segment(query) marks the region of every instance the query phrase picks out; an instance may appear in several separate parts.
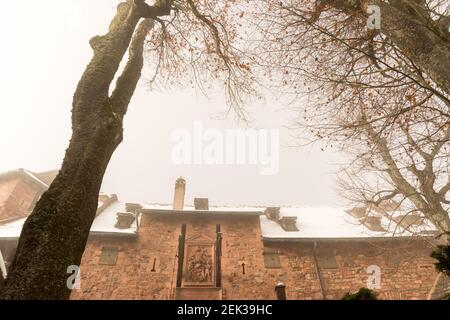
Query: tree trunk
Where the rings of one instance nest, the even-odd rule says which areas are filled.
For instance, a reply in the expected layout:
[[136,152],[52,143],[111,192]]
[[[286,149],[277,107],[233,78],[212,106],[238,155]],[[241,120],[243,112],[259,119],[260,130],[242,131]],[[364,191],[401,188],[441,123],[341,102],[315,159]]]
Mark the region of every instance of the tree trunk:
[[[68,267],[73,265],[79,266],[89,234],[90,228],[96,214],[99,192],[105,171],[113,153],[122,140],[123,120],[129,102],[139,80],[143,62],[143,46],[146,35],[153,24],[153,20],[149,19],[144,20],[135,32],[136,27],[141,17],[151,18],[160,15],[167,14],[167,10],[149,6],[140,0],[128,1],[121,3],[106,35],[94,37],[90,42],[95,54],[81,78],[73,98],[72,119],[72,137],[59,173],[49,188],[42,196],[32,213],[24,224],[16,253],[3,289],[0,294],[1,299],[68,299],[71,292],[67,285]],[[109,97],[109,87],[129,46],[130,52],[127,64],[117,83],[113,94]]]
[[436,22],[432,21],[430,13],[427,9],[423,0],[398,0],[388,4],[380,2],[382,32],[386,34],[402,51],[407,56],[416,64],[445,92],[450,95],[450,31],[446,30],[442,32]]
[[[359,11],[367,16],[367,9],[369,5],[376,5],[380,7],[381,15],[381,32],[387,36],[402,52],[426,73],[428,77],[434,81],[445,93],[450,95],[450,46],[450,24],[440,25],[438,21],[433,21],[429,10],[424,0],[397,0],[388,2],[379,0],[320,0],[326,6],[330,6],[349,14],[353,14],[355,10],[361,10]],[[447,23],[449,17],[442,17],[441,21]]]

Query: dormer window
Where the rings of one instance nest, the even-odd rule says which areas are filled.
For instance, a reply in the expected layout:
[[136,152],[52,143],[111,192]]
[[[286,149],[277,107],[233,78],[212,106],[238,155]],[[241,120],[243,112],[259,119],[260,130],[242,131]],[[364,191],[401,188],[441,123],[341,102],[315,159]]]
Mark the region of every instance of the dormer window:
[[280,208],[278,207],[269,207],[267,208],[266,208],[265,212],[264,212],[267,217],[271,220],[275,221],[279,220],[280,216]]
[[127,212],[125,213],[119,213],[121,212],[117,213],[117,221],[115,225],[116,228],[121,229],[127,229],[131,228],[131,226],[135,219],[135,215],[132,213]]
[[357,219],[363,219],[367,214],[367,208],[365,207],[354,207],[354,208],[347,210],[345,210],[345,212]]
[[281,268],[280,258],[278,250],[274,250],[269,248],[265,248],[263,253],[264,259],[264,264],[265,268],[272,269],[277,269]]
[[416,227],[422,225],[424,222],[424,218],[422,217],[418,214],[409,214],[407,215],[400,215],[392,218],[392,220],[404,228],[407,229],[412,226]]
[[370,217],[366,217],[363,221],[363,223],[369,230],[377,232],[385,232],[386,230],[381,224],[381,217],[373,216],[368,216]]
[[283,229],[284,231],[291,232],[299,231],[298,227],[297,226],[297,217],[293,216],[283,216],[285,217],[281,217],[278,222]]
[[102,265],[109,265],[111,266],[116,265],[118,254],[119,249],[116,247],[103,247],[101,253],[99,264]]

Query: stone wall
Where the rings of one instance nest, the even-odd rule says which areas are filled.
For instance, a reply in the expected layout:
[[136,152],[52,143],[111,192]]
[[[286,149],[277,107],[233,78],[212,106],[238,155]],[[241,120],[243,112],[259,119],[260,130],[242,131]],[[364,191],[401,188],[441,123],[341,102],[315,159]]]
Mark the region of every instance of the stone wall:
[[[97,236],[90,237],[81,265],[81,290],[73,292],[72,299],[173,299],[177,273],[177,261],[178,239],[182,223],[187,224],[187,239],[201,235],[214,240],[216,224],[220,224],[223,235],[222,270],[223,299],[275,299],[275,285],[282,281],[286,286],[287,299],[323,299],[319,279],[316,269],[313,241],[272,243],[263,244],[258,216],[221,215],[185,215],[178,213],[164,214],[144,214],[141,219],[141,225],[137,237]],[[432,260],[429,256],[432,249],[427,242],[420,240],[395,240],[360,240],[318,241],[316,249],[317,267],[322,279],[323,291],[326,299],[340,299],[347,291],[355,291],[367,285],[367,266],[376,265],[381,268],[381,288],[376,290],[382,299],[425,299],[436,276]],[[102,248],[118,248],[117,259],[113,265],[100,265]],[[279,257],[279,268],[275,265],[265,265],[264,252]]]
[[[223,235],[223,249],[222,262],[223,284],[225,297],[230,298],[246,297],[255,298],[263,298],[263,294],[255,287],[247,287],[242,283],[250,283],[251,274],[242,275],[242,261],[252,268],[261,265],[263,248],[260,235],[259,220],[257,216],[244,217],[240,216],[202,216],[169,214],[161,215],[149,215],[142,215],[138,238],[133,239],[95,236],[89,239],[81,264],[81,290],[72,293],[72,299],[172,299],[174,295],[174,289],[176,285],[178,239],[182,224],[187,224],[187,239],[200,235],[215,239],[216,224],[220,224]],[[103,247],[119,247],[118,257],[115,265],[99,265]]]
[[387,240],[358,240],[318,241],[316,249],[316,259],[314,259],[314,242],[275,244],[267,244],[267,247],[280,252],[280,259],[281,269],[273,269],[266,271],[266,278],[284,281],[288,299],[322,299],[318,273],[320,273],[324,297],[328,299],[340,299],[345,293],[355,291],[362,287],[366,287],[369,276],[368,266],[378,266],[381,272],[380,288],[374,290],[379,293],[379,299],[426,299],[427,295],[430,290],[437,275],[430,254],[433,248],[427,241],[415,240],[385,239]]
[[0,181],[0,222],[6,222],[11,219],[24,217],[34,204],[34,202],[38,194],[38,189],[31,184],[18,177],[11,177]]

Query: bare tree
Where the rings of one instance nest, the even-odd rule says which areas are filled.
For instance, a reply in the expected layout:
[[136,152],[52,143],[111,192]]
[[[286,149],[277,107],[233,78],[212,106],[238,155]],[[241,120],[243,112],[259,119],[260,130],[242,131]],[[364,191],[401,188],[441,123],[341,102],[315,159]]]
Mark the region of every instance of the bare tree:
[[[97,198],[102,179],[111,155],[122,140],[123,118],[140,76],[145,50],[154,72],[149,82],[155,86],[190,85],[206,91],[210,83],[224,84],[230,106],[241,119],[245,114],[241,106],[246,97],[255,94],[256,70],[263,66],[263,78],[278,80],[283,91],[308,98],[305,128],[311,129],[318,137],[345,137],[344,142],[361,140],[362,134],[372,137],[372,148],[381,148],[386,137],[380,135],[399,131],[397,117],[407,120],[404,126],[417,144],[421,123],[429,123],[437,114],[436,126],[438,133],[427,132],[427,139],[437,145],[445,135],[442,124],[448,121],[449,110],[450,76],[450,45],[446,27],[448,13],[442,0],[383,1],[379,0],[320,0],[254,1],[164,0],[151,7],[142,0],[123,0],[106,35],[95,37],[90,41],[95,54],[81,78],[73,98],[72,117],[72,138],[59,174],[25,223],[14,261],[0,297],[6,299],[66,299],[71,293],[66,284],[68,266],[79,265],[97,206]],[[382,30],[366,30],[367,9],[372,3],[381,9]],[[127,63],[111,93],[110,89],[127,49],[129,54]],[[256,41],[262,44],[249,55],[248,47]],[[419,121],[414,118],[417,110],[423,110]],[[445,226],[446,221],[433,216],[434,220]],[[254,26],[252,34],[246,34],[248,25]],[[445,140],[438,152],[446,152]],[[423,186],[430,184],[425,176]],[[355,126],[364,130],[348,130]]]
[[[251,79],[251,73],[245,62],[245,56],[236,49],[239,38],[233,35],[235,23],[230,23],[236,16],[227,14],[232,8],[229,4],[198,0],[175,1],[171,0],[158,1],[152,7],[143,0],[125,0],[118,5],[117,13],[111,23],[107,35],[93,37],[90,42],[94,54],[79,82],[73,98],[72,115],[72,137],[59,173],[47,191],[42,196],[24,225],[14,260],[4,287],[0,294],[1,299],[67,299],[71,293],[66,283],[68,266],[79,265],[96,211],[99,191],[105,170],[113,153],[123,139],[123,119],[140,77],[144,62],[144,50],[148,53],[149,61],[155,63],[155,82],[169,86],[176,80],[183,84],[182,79],[202,83],[208,78],[225,85],[231,106],[239,113],[238,105],[251,90],[249,82],[242,91],[241,86]],[[121,62],[128,49],[128,60],[112,91],[110,87],[117,74]]]
[[[391,2],[371,1],[325,1],[291,0],[278,2],[268,0],[258,14],[261,18],[255,20],[262,36],[258,50],[259,64],[281,92],[294,95],[294,108],[300,112],[295,125],[351,155],[349,166],[341,177],[341,186],[347,197],[366,208],[368,213],[387,204],[398,203],[397,209],[428,218],[443,234],[450,229],[447,192],[450,186],[448,174],[450,102],[449,97],[449,70],[437,66],[450,65],[450,34],[445,27],[448,22],[448,3],[444,1],[395,1]],[[368,28],[368,5],[376,5],[380,9],[381,29]]]
[[[253,19],[262,37],[256,55],[266,75],[283,93],[294,96],[293,103],[299,115],[294,128],[309,132],[332,147],[337,147],[349,156],[349,162],[339,177],[341,193],[357,206],[352,212],[361,217],[361,222],[369,221],[372,215],[386,215],[389,219],[395,232],[403,230],[420,235],[427,230],[424,226],[430,223],[439,231],[442,240],[448,242],[450,229],[449,206],[450,175],[449,171],[450,67],[450,3],[445,0],[400,0],[396,1],[362,0],[267,0],[257,14],[261,19]],[[440,257],[449,246],[439,246],[433,257]],[[374,18],[381,24],[375,27],[367,22]],[[444,261],[440,260],[436,267],[441,271]],[[437,284],[444,273],[440,273],[436,281]]]
[[[349,168],[344,170],[340,180],[342,194],[354,203],[367,209],[366,215],[383,213],[393,222],[414,234],[417,230],[414,226],[420,226],[424,219],[429,220],[443,236],[450,228],[449,207],[450,201],[446,197],[450,189],[449,162],[450,148],[449,150],[450,127],[445,123],[427,120],[419,123],[410,124],[401,119],[387,131],[383,130],[385,124],[381,122],[369,123],[363,114],[359,121],[348,125],[347,129],[352,131],[353,136],[351,140],[352,146],[347,145],[345,149],[353,155],[353,159]],[[390,206],[389,210],[382,210],[386,205]]]
[[404,54],[445,92],[450,95],[450,70],[441,67],[450,65],[450,29],[449,5],[447,1],[435,0],[402,0],[387,2],[379,0],[317,0],[313,12],[313,20],[319,19],[331,9],[350,17],[359,16],[369,17],[369,6],[375,6],[380,9],[381,27],[380,32],[385,36]]

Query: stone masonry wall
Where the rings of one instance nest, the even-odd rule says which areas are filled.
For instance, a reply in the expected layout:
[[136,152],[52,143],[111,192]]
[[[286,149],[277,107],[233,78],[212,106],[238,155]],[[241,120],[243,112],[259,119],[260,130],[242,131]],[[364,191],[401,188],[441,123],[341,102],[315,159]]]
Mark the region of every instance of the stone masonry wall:
[[[178,238],[182,224],[187,223],[187,239],[197,235],[203,235],[215,240],[215,225],[220,224],[223,235],[222,274],[223,299],[276,299],[274,288],[279,281],[286,284],[287,299],[322,299],[313,253],[314,241],[299,242],[267,243],[265,247],[262,240],[258,216],[196,216],[173,213],[163,215],[143,214],[138,237],[133,239],[116,237],[92,236],[89,240],[81,263],[81,289],[73,292],[72,299],[173,299],[177,272],[177,258]],[[363,240],[318,241],[317,246],[318,269],[321,275],[326,299],[340,299],[347,291],[355,291],[367,285],[367,266],[378,265],[381,269],[381,288],[377,290],[381,299],[425,299],[436,276],[432,260],[429,256],[432,248],[423,240],[381,240],[368,242]],[[119,249],[116,265],[99,265],[102,247],[115,247]],[[264,252],[279,253],[280,268],[266,268],[264,262]]]
[[[318,270],[322,278],[323,290],[326,299],[341,299],[345,293],[356,291],[362,287],[366,287],[369,276],[368,267],[374,265],[380,267],[380,288],[374,290],[379,293],[379,299],[425,299],[437,275],[430,254],[433,248],[428,242],[420,240],[397,240],[352,240],[326,241],[318,242],[316,253]],[[316,272],[313,251],[314,246],[312,242],[289,244],[271,244],[266,246],[280,251],[281,269],[273,269],[266,271],[266,276],[270,279],[276,279],[285,282],[288,299],[322,299],[319,279]],[[334,263],[322,263],[321,260],[329,259],[334,256]]]
[[[141,219],[141,224],[138,237],[134,240],[122,238],[96,236],[89,239],[81,264],[81,290],[72,292],[72,299],[172,299],[176,282],[177,264],[178,237],[183,223],[187,224],[187,239],[200,234],[215,240],[215,232],[216,224],[221,224],[223,235],[223,245],[222,268],[224,293],[227,298],[249,297],[254,299],[266,297],[256,286],[250,287],[237,284],[250,283],[250,276],[242,277],[241,272],[241,260],[253,268],[261,265],[263,246],[260,235],[258,216],[244,217],[223,217],[218,216],[202,217],[187,216],[170,214],[166,215],[148,215],[144,214]],[[117,246],[119,250],[117,263],[113,266],[99,264],[102,247]],[[152,272],[154,262],[156,271]],[[256,281],[262,281],[261,277]]]

